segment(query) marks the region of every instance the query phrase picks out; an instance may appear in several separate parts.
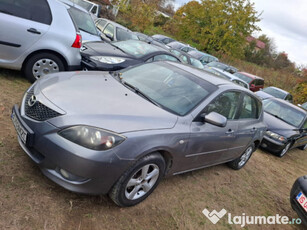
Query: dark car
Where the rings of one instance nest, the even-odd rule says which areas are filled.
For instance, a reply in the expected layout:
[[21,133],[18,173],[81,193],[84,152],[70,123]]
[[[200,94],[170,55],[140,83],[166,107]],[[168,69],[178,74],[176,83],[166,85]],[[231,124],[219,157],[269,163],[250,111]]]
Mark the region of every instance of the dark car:
[[137,36],[138,40],[148,43],[149,44],[151,44],[157,46],[161,46],[159,47],[166,49],[166,50],[170,49],[163,43],[161,43],[159,42],[154,40],[152,37],[142,33],[138,32],[132,32]]
[[292,187],[290,194],[290,202],[293,209],[298,215],[300,219],[301,219],[303,224],[307,227],[307,175],[304,176],[300,177],[295,181],[295,182]]
[[228,65],[227,64],[215,61],[209,63],[205,66],[208,67],[212,67],[220,69],[224,71],[226,71],[232,74],[236,73],[238,70],[238,69],[232,66]]
[[193,51],[189,51],[188,54],[202,62],[203,65],[205,65],[211,62],[217,62],[219,61],[218,58],[215,57],[209,54],[196,50],[191,50]]
[[84,71],[53,74],[39,80],[27,90],[20,107],[14,106],[12,114],[12,120],[18,134],[18,140],[23,149],[34,162],[38,164],[44,174],[53,181],[63,187],[74,192],[90,194],[108,194],[116,204],[123,206],[131,206],[140,202],[150,195],[164,176],[178,174],[227,162],[231,168],[238,170],[246,164],[262,140],[265,127],[261,102],[252,92],[223,79],[215,77],[195,68],[175,62],[153,62],[125,69],[120,72]]
[[264,79],[260,77],[249,73],[243,72],[238,72],[234,73],[234,75],[241,79],[245,81],[249,84],[250,88],[250,90],[254,92],[259,91],[259,90],[264,88]]
[[171,42],[175,41],[175,39],[173,39],[164,35],[156,34],[151,37],[156,41],[157,41],[166,45]]
[[200,69],[204,69],[204,67],[202,63],[198,60],[186,53],[182,51],[175,49],[170,49],[169,51],[175,55],[179,58],[181,59],[182,63],[188,64]]
[[265,148],[277,156],[282,157],[292,148],[298,148],[302,150],[307,149],[307,111],[304,110],[284,100],[272,97],[268,99],[263,100],[264,112],[264,121],[268,127],[262,142],[261,147]]
[[262,90],[257,91],[256,93],[262,100],[272,97],[274,97],[278,98],[291,102],[292,104],[293,100],[293,96],[288,92],[279,88],[271,86],[272,87],[267,87]]
[[81,49],[82,63],[82,68],[85,70],[96,70],[113,71],[118,70],[135,65],[146,62],[157,61],[169,60],[170,61],[181,62],[179,58],[172,54],[168,51],[160,47],[156,46],[137,40],[127,40],[129,41],[124,41],[108,43],[100,42],[89,42],[84,44]]

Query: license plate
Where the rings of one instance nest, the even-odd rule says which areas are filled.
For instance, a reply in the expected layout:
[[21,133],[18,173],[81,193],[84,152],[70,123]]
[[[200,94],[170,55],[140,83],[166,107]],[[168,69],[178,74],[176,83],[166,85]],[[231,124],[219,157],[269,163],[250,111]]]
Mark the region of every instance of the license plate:
[[14,109],[11,115],[11,118],[18,135],[24,144],[26,144],[28,134],[26,130],[22,125],[18,119],[14,111]]
[[297,202],[302,206],[305,211],[306,213],[307,211],[307,199],[305,195],[301,192],[296,196],[296,198]]

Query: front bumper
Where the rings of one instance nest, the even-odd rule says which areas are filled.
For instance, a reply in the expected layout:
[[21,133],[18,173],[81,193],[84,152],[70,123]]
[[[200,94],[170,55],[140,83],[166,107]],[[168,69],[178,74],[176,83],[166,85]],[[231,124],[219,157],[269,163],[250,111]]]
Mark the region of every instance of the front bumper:
[[[86,194],[107,194],[119,177],[132,165],[133,161],[119,159],[115,153],[111,150],[103,151],[96,151],[85,148],[63,138],[57,134],[59,129],[50,124],[48,121],[38,122],[20,113],[17,105],[14,105],[13,110],[22,124],[26,124],[28,131],[32,131],[31,146],[18,137],[19,144],[27,154],[40,168],[44,175],[59,185],[71,191]],[[61,169],[64,170],[74,176],[74,179],[68,179],[61,173]]]
[[260,146],[265,149],[269,150],[269,151],[274,153],[278,153],[284,149],[286,145],[286,143],[282,143],[271,138],[266,136],[264,136]]
[[307,226],[307,213],[298,202],[297,203],[296,196],[301,192],[303,192],[306,196],[307,194],[307,175],[301,177],[296,180],[291,190],[290,195],[290,202],[293,209],[298,215],[301,219],[303,224],[306,226]]

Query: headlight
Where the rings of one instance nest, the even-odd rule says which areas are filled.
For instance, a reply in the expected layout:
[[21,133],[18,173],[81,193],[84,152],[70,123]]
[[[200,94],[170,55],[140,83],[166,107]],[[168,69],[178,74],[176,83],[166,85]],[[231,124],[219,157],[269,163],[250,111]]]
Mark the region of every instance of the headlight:
[[63,130],[58,133],[61,136],[68,140],[87,148],[95,150],[107,150],[112,148],[118,145],[125,140],[125,137],[105,130],[87,126],[73,126],[75,127],[70,127]]
[[276,133],[270,131],[266,131],[266,135],[276,140],[278,140],[282,142],[285,142],[286,140],[286,138]]
[[108,64],[118,64],[123,62],[126,60],[123,58],[114,57],[102,56],[91,56],[90,58],[96,61],[97,61]]

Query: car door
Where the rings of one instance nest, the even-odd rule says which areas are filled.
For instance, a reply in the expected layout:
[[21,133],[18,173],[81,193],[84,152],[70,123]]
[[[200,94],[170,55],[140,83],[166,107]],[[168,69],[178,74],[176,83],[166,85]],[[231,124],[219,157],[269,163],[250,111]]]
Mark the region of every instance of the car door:
[[40,39],[48,30],[51,24],[52,18],[49,6],[46,0],[37,1],[35,0],[3,0],[0,5],[0,63],[12,63],[24,53]]
[[307,144],[307,118],[304,119],[306,119],[302,126],[301,125],[301,129],[298,132],[300,133],[299,137],[295,142],[293,146],[293,147],[297,147],[302,146]]
[[236,137],[237,144],[238,143],[236,151],[232,154],[227,153],[223,156],[223,160],[227,160],[236,158],[240,156],[247,147],[254,139],[258,132],[262,132],[264,124],[259,120],[260,114],[261,116],[262,106],[261,102],[252,96],[247,94],[243,94],[239,111],[236,119],[238,123],[238,129]]
[[[203,110],[194,120],[191,124],[190,129],[191,134],[187,148],[187,152],[186,157],[191,168],[195,168],[217,164],[223,161],[223,155],[226,154],[233,155],[236,151],[237,145],[237,140],[238,122],[235,118],[239,107],[240,101],[241,93],[237,91],[227,91],[218,96],[210,103]],[[202,121],[200,115],[204,113],[208,114],[211,112],[216,112],[226,117],[227,119],[227,123],[225,127],[219,127],[206,122],[206,123]]]

